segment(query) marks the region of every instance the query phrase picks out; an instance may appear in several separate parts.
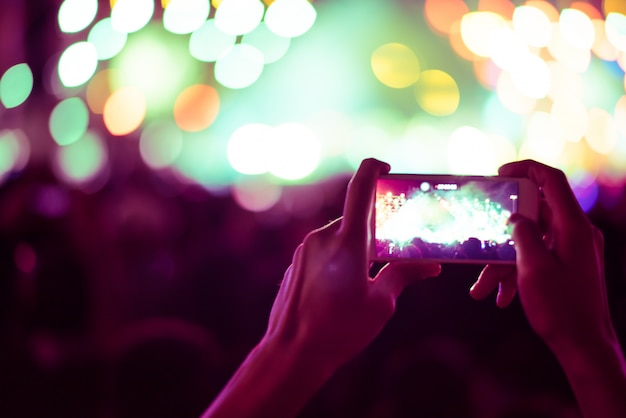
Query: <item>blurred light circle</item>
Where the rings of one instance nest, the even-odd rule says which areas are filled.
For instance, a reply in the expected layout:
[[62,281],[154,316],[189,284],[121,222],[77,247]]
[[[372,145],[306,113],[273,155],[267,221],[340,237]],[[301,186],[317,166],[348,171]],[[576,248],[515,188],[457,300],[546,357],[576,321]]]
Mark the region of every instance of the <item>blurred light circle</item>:
[[562,63],[555,61],[551,61],[547,63],[550,70],[551,78],[550,89],[547,95],[553,100],[558,100],[562,98],[566,98],[572,96],[578,98],[583,98],[585,88],[583,79],[581,74],[568,70]]
[[119,136],[126,135],[136,130],[142,123],[146,114],[146,103],[145,98],[141,90],[135,87],[125,87],[113,92],[106,102],[103,111],[103,117],[104,123],[107,129],[112,135]]
[[549,91],[551,82],[551,76],[549,67],[542,59],[532,54],[527,54],[515,69],[511,71],[513,82],[518,90],[523,94],[531,98],[539,99],[546,97]]
[[591,59],[591,51],[588,49],[583,49],[568,43],[559,29],[559,23],[554,23],[553,37],[548,47],[549,53],[559,62],[565,66],[568,70],[581,73],[585,72],[589,67]]
[[96,48],[91,42],[81,41],[70,45],[65,50],[61,55],[58,64],[58,73],[61,83],[66,87],[75,87],[83,85],[92,77],[96,70],[98,63],[98,56]]
[[216,61],[219,57],[233,47],[236,40],[236,36],[227,34],[223,32],[216,27],[214,19],[210,19],[199,28],[193,32],[190,37],[189,46],[190,54],[195,58],[201,61],[208,62]]
[[58,14],[58,22],[60,30],[65,33],[76,33],[86,28],[93,20],[97,14],[98,4],[98,0],[64,0],[60,7]]
[[270,162],[272,157],[272,142],[273,128],[268,125],[262,124],[248,124],[240,127],[232,134],[228,142],[227,151],[227,157],[229,162],[233,169],[240,173],[251,175],[262,174],[268,171]]
[[428,113],[435,116],[444,116],[452,114],[457,110],[460,100],[460,94],[458,86],[455,80],[448,74],[440,70],[427,70],[422,72],[418,81],[415,85],[415,93],[416,99],[421,108]]
[[464,14],[468,13],[469,10],[466,4],[463,0],[449,0],[444,2],[440,0],[426,0],[424,4],[424,14],[428,25],[441,34],[449,35],[455,22],[460,21]]
[[83,100],[77,97],[73,97],[64,100],[58,103],[51,112],[49,119],[49,126],[50,134],[58,145],[65,146],[73,143],[80,139],[87,131],[89,120],[89,113]]
[[592,149],[600,154],[608,154],[616,147],[619,135],[617,125],[611,114],[603,109],[597,108],[593,108],[589,110],[589,124],[586,136],[586,141]]
[[101,140],[95,133],[87,132],[81,139],[67,146],[58,148],[56,156],[59,171],[64,180],[74,184],[78,184],[88,182],[101,173],[106,163],[106,150]]
[[615,106],[614,118],[617,124],[618,129],[622,136],[626,136],[626,95],[622,95]]
[[577,48],[586,49],[591,49],[593,45],[595,37],[595,30],[590,18],[586,14],[579,10],[570,8],[566,8],[561,11],[559,23],[559,27],[562,35],[566,42]]
[[216,27],[226,34],[233,35],[242,35],[250,32],[256,28],[262,20],[265,7],[259,0],[223,0],[220,4],[215,14],[215,23]]
[[612,44],[607,37],[605,23],[604,19],[594,19],[592,22],[594,26],[595,33],[595,37],[594,44],[592,47],[592,52],[601,59],[607,61],[616,61],[618,54],[618,50],[615,45]]
[[496,155],[493,143],[483,132],[476,128],[467,126],[462,126],[454,131],[450,137],[447,148],[448,154],[448,163],[452,174],[467,174],[490,175],[497,173]]
[[371,123],[373,124],[362,124],[358,127],[349,135],[346,146],[345,157],[352,168],[356,170],[359,166],[362,160],[371,157],[383,160],[383,154],[389,149],[388,144],[390,140],[389,135],[380,125]]
[[25,102],[32,92],[33,86],[33,74],[28,64],[24,63],[14,65],[7,69],[0,79],[0,102],[7,108],[14,108]]
[[163,24],[165,29],[176,34],[187,34],[194,31],[204,24],[209,15],[210,7],[208,0],[170,0],[163,13]]
[[263,70],[264,64],[264,58],[262,53],[253,46],[244,44],[237,44],[232,47],[216,61],[215,68],[215,78],[219,83],[228,88],[237,89],[248,87],[258,80]]
[[117,70],[109,69],[105,69],[97,73],[92,77],[87,86],[85,95],[86,95],[87,104],[90,110],[95,114],[102,114],[106,101],[112,92],[111,82],[112,74]]
[[548,164],[554,164],[562,155],[565,144],[564,133],[562,128],[550,114],[542,111],[537,111],[532,114],[528,122],[526,137],[526,144],[530,153],[528,157],[533,158]]
[[309,1],[305,0],[275,0],[269,6],[266,11],[264,20],[270,30],[280,36],[293,38],[300,36],[307,32],[313,25],[317,16],[315,9]]
[[154,0],[116,0],[112,8],[111,13],[112,26],[116,31],[124,33],[130,33],[138,31],[148,24],[151,19],[154,12]]
[[372,53],[371,60],[371,66],[375,76],[382,83],[393,88],[402,88],[410,86],[417,81],[420,75],[420,66],[418,58],[412,50],[405,45],[398,43],[389,43],[379,47]]
[[463,16],[461,23],[461,35],[464,42],[470,51],[479,56],[486,57],[491,57],[491,43],[496,31],[507,27],[508,25],[503,17],[493,12],[471,12]]
[[514,30],[519,33],[528,45],[534,47],[544,47],[549,44],[552,36],[552,27],[549,17],[541,10],[532,6],[523,5],[516,8],[514,12],[512,21]]
[[520,114],[529,114],[535,106],[537,102],[537,99],[532,98],[522,93],[517,87],[513,80],[512,74],[507,71],[503,71],[498,78],[496,88],[496,92],[499,99],[504,106],[505,107],[515,113]]
[[319,140],[309,129],[301,125],[293,123],[289,123],[276,126],[272,133],[272,152],[269,172],[278,177],[287,180],[296,180],[301,179],[311,174],[317,167],[320,161],[321,155],[321,148]]
[[160,169],[170,166],[176,159],[182,150],[183,136],[181,132],[173,122],[161,120],[151,124],[142,130],[139,143],[139,148],[142,159],[148,166],[154,169]]
[[174,118],[177,124],[182,130],[192,132],[199,131],[208,128],[214,121],[218,115],[220,103],[219,96],[214,87],[208,85],[198,84],[189,87],[182,91],[174,103]]
[[611,13],[607,15],[605,23],[605,30],[606,36],[610,43],[614,46],[621,51],[626,51],[626,15],[619,13]]
[[92,43],[96,48],[97,54],[99,60],[107,60],[112,58],[118,54],[125,46],[127,39],[127,34],[117,31],[113,28],[111,18],[104,18],[94,25],[90,31],[88,37],[88,42]]
[[258,179],[252,179],[239,182],[234,184],[232,188],[233,199],[238,203],[240,207],[253,212],[262,212],[271,208],[280,200],[282,193],[282,188],[278,185],[266,180]]
[[566,97],[562,97],[554,101],[550,112],[552,116],[557,122],[563,131],[565,139],[571,142],[576,142],[580,141],[587,131],[589,120],[587,109],[581,99],[571,96]]
[[264,55],[264,63],[267,64],[275,62],[284,56],[288,49],[291,42],[290,38],[282,37],[269,30],[265,23],[263,21],[257,28],[243,37],[242,43],[250,45],[258,49]]
[[603,0],[602,4],[605,17],[612,13],[626,15],[626,3],[622,0]]
[[5,177],[12,172],[21,170],[25,167],[30,156],[30,146],[27,138],[22,130],[0,130],[0,181],[4,180]]
[[530,52],[527,43],[519,33],[514,31],[509,28],[502,28],[495,31],[492,39],[490,48],[491,52],[491,58],[498,67],[505,70],[512,71],[521,63]]

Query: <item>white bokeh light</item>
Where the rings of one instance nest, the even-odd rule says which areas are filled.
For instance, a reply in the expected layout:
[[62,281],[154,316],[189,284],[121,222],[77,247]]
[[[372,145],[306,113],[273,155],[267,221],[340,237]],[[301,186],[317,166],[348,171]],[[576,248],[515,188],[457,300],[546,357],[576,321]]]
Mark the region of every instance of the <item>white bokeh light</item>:
[[479,129],[467,126],[463,126],[455,130],[450,137],[448,144],[448,163],[453,174],[469,174],[492,175],[497,173],[496,152],[493,141]]
[[210,9],[209,1],[204,0],[171,0],[163,12],[163,27],[170,32],[177,34],[187,34],[192,32],[199,28],[205,22],[209,15]]
[[86,28],[94,19],[97,13],[98,7],[98,0],[65,0],[60,6],[58,14],[58,23],[61,31],[67,33],[76,33]]
[[262,20],[264,11],[264,5],[258,0],[223,0],[217,9],[215,16],[215,23],[216,27],[225,33],[231,35],[242,35],[250,32],[256,28]]
[[67,87],[75,87],[80,86],[87,82],[93,75],[97,69],[98,61],[98,54],[94,45],[90,42],[82,41],[71,45],[61,54],[58,65],[58,72],[59,78],[62,84]]
[[234,89],[239,89],[247,87],[253,84],[260,76],[263,70],[264,64],[264,58],[262,53],[253,46],[244,44],[237,44],[232,47],[217,59],[215,66],[215,77],[218,82],[226,87]]
[[272,142],[271,162],[269,172],[278,177],[287,180],[296,180],[301,179],[311,174],[317,167],[320,161],[321,155],[321,148],[319,139],[315,136],[311,130],[302,125],[293,123],[279,125],[274,128]]
[[271,141],[273,129],[270,125],[253,123],[241,126],[231,136],[228,142],[227,151],[227,158],[232,168],[241,174],[254,175],[266,173],[269,169],[268,165],[271,158]]
[[295,37],[300,36],[307,32],[313,25],[317,16],[316,10],[310,2],[306,0],[276,0],[268,7],[264,20],[270,30],[280,36],[287,37]]
[[154,12],[154,0],[117,0],[114,5],[111,11],[112,26],[116,31],[124,33],[130,33],[138,31],[148,24],[151,19]]

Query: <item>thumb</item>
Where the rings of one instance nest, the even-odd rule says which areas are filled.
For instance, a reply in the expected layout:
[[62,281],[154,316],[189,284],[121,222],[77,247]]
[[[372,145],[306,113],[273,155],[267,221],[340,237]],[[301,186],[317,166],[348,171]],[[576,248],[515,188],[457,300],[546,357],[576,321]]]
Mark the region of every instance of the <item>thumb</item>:
[[379,272],[373,280],[374,284],[378,291],[385,295],[391,296],[394,300],[398,297],[405,287],[417,280],[439,275],[441,271],[441,265],[437,263],[411,262],[391,262],[384,266]]
[[515,243],[516,253],[516,264],[519,272],[530,266],[535,266],[543,261],[548,256],[548,252],[542,237],[542,234],[537,223],[519,214],[516,214],[511,217],[511,221],[514,225],[512,237]]

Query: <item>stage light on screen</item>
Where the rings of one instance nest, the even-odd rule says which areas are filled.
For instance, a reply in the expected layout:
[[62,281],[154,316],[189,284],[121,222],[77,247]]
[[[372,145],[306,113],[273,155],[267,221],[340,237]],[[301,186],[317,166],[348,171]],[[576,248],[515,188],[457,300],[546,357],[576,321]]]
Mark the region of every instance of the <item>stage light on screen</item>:
[[86,28],[94,19],[97,13],[98,7],[98,0],[66,0],[59,6],[58,21],[59,29],[65,33],[74,33],[79,32]]
[[415,53],[408,46],[398,43],[389,43],[379,47],[372,53],[371,60],[371,66],[375,76],[382,83],[387,86],[394,88],[402,88],[407,87],[415,83],[418,79],[420,75],[420,66],[419,61]]
[[32,92],[34,80],[33,79],[33,75],[29,65],[26,63],[20,63],[8,68],[0,78],[0,101],[7,109],[17,107],[26,101]]
[[150,167],[154,169],[161,169],[170,166],[176,160],[182,149],[183,136],[175,123],[169,120],[160,120],[150,124],[144,128],[141,134],[139,144],[139,151],[144,162]]
[[210,3],[206,0],[170,0],[167,4],[163,13],[163,25],[166,30],[175,34],[187,34],[194,31],[204,24],[209,15],[210,9]]
[[258,49],[263,55],[265,64],[276,62],[286,54],[291,42],[290,38],[282,37],[271,31],[263,21],[259,26],[251,32],[243,36],[242,43],[250,45]]
[[65,146],[73,143],[80,139],[86,133],[89,122],[89,112],[83,100],[77,97],[73,97],[64,100],[58,103],[51,112],[49,120],[49,130],[51,135],[57,144],[61,146]]
[[146,114],[146,100],[141,90],[135,87],[125,87],[113,92],[104,105],[103,114],[103,121],[108,131],[115,136],[121,136],[129,134],[135,131],[140,126],[144,119]]
[[137,32],[149,23],[154,13],[154,0],[114,0],[111,12],[112,26],[117,32],[128,33]]
[[237,44],[232,47],[225,53],[218,58],[215,65],[215,79],[224,86],[233,89],[241,89],[249,86],[258,80],[263,71],[264,63],[264,58],[262,53],[253,46],[244,44]]
[[214,62],[234,45],[236,40],[236,36],[227,34],[223,32],[216,27],[214,19],[210,19],[191,34],[189,42],[189,50],[191,55],[198,60],[206,62]]
[[97,69],[98,61],[98,56],[96,48],[92,43],[84,41],[79,41],[67,47],[60,57],[58,64],[58,75],[61,82],[65,87],[77,87],[86,83],[93,75]]
[[316,11],[312,4],[306,0],[274,0],[268,7],[266,11],[264,20],[270,30],[280,36],[292,38],[300,36],[307,32],[313,25],[317,17]]
[[87,40],[95,46],[97,53],[98,60],[109,60],[118,54],[124,47],[126,45],[127,37],[126,33],[119,32],[114,29],[110,18],[104,18],[94,25],[90,31]]

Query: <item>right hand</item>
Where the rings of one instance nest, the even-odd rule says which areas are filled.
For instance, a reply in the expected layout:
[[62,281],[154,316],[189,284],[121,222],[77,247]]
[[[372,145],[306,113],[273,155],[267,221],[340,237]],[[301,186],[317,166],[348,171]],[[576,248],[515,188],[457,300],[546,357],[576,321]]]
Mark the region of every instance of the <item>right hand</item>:
[[499,265],[487,265],[470,291],[473,298],[480,299],[486,297],[495,287],[499,285],[498,306],[503,307],[510,303],[517,289],[523,309],[533,330],[553,349],[572,344],[580,348],[595,341],[606,341],[615,339],[608,308],[605,286],[602,234],[588,219],[579,205],[562,171],[534,161],[528,160],[506,164],[500,168],[499,175],[530,178],[540,187],[544,195],[538,224],[519,215],[511,217],[514,224],[513,238],[516,244],[517,255],[516,268]]

